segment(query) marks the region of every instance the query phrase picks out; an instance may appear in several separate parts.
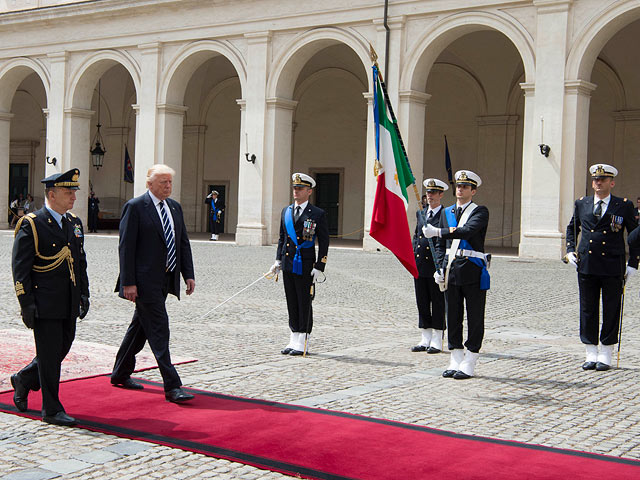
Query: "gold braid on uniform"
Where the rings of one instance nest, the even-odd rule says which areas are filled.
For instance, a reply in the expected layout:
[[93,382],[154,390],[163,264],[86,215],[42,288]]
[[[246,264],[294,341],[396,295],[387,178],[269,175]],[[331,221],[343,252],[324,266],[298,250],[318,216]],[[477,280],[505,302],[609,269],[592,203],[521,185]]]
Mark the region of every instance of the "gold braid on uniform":
[[31,216],[32,214],[28,214],[28,215],[21,217],[15,229],[14,236],[16,235],[25,217],[31,226],[34,240],[35,251],[36,257],[42,260],[52,262],[45,265],[33,265],[32,270],[41,273],[49,272],[57,268],[62,262],[67,261],[71,281],[76,285],[73,263],[74,262],[71,251],[68,246],[64,246],[55,256],[45,256],[41,255],[38,249],[38,236],[35,224]]

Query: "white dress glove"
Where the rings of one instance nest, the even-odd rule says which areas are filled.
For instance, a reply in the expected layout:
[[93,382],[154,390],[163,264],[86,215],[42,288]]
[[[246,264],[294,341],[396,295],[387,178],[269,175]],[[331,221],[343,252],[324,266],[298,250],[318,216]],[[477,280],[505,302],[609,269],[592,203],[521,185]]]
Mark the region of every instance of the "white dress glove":
[[321,272],[321,271],[315,268],[313,268],[311,272],[311,275],[313,279],[313,283],[316,283],[319,278],[320,278]]
[[630,266],[627,266],[625,276],[626,280],[628,280],[632,277],[637,273],[637,269]]
[[433,277],[435,281],[438,285],[443,285],[445,281],[445,279],[443,274],[436,271],[433,276]]
[[423,226],[422,230],[423,234],[426,238],[440,237],[441,235],[440,229],[430,224],[425,225],[427,226]]
[[578,268],[577,260],[577,256],[575,252],[571,252],[566,255],[566,258],[569,264],[570,264],[576,268]]
[[280,260],[276,260],[274,264],[272,266],[269,271],[270,274],[278,274],[282,269]]

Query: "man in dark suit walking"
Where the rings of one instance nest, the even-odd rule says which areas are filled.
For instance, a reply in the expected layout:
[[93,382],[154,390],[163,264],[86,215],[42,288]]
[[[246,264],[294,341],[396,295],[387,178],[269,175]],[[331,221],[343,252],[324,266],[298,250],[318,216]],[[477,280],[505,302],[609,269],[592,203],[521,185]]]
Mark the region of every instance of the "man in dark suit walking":
[[130,378],[135,368],[135,355],[141,351],[147,340],[157,361],[163,379],[166,400],[176,403],[192,400],[193,396],[182,389],[182,382],[171,361],[169,349],[169,321],[165,304],[168,292],[180,298],[180,274],[187,284],[186,294],[191,295],[195,288],[194,270],[190,245],[184,222],[182,209],[179,203],[169,198],[175,171],[166,165],[156,164],[149,169],[146,180],[148,192],[127,202],[123,208],[120,226],[119,257],[120,263],[120,274],[116,288],[120,296],[135,303],[134,315],[117,354],[111,378],[111,384],[130,389],[140,389],[144,387]]
[[[604,371],[610,369],[613,347],[617,343],[621,303],[621,297],[625,281],[637,272],[640,252],[634,242],[630,242],[630,255],[627,265],[624,235],[625,228],[629,234],[638,226],[632,201],[611,195],[611,191],[615,184],[614,179],[618,172],[615,167],[604,164],[590,166],[594,195],[580,198],[575,202],[574,213],[566,231],[567,243],[567,253],[563,260],[577,269],[580,301],[580,338],[586,349],[586,359],[582,366],[583,370],[593,370]],[[603,322],[599,337],[599,300],[602,293]],[[581,232],[581,239],[576,252],[577,235]]]
[[[475,204],[472,200],[482,182],[479,176],[472,171],[456,171],[456,204],[445,208],[438,228],[431,225],[423,226],[423,232],[426,237],[439,237],[446,241],[446,252],[443,244],[438,245],[439,258],[444,258],[442,265],[442,274],[434,273],[434,280],[446,286],[448,311],[448,341],[451,354],[449,367],[443,372],[443,377],[452,377],[456,379],[467,379],[473,376],[484,336],[484,319],[486,296],[486,291],[489,287],[488,261],[489,257],[484,253],[484,244],[489,218],[489,213],[486,207]],[[467,341],[463,344],[463,320],[465,304],[467,313],[468,333]]]
[[413,248],[419,277],[414,279],[415,291],[419,317],[419,327],[421,331],[421,342],[412,348],[411,352],[426,352],[432,354],[442,352],[442,342],[445,326],[445,295],[434,281],[433,276],[436,271],[436,260],[433,256],[439,253],[431,249],[442,242],[441,238],[436,237],[431,241],[423,235],[422,229],[427,223],[435,226],[439,225],[442,210],[441,199],[448,186],[444,181],[428,177],[423,183],[426,189],[426,200],[427,204],[422,211],[416,211],[417,222],[413,240]]
[[[276,273],[282,270],[289,317],[290,341],[280,353],[288,355],[302,355],[305,351],[305,345],[312,330],[313,322],[311,288],[325,268],[329,244],[329,232],[325,211],[308,203],[316,181],[308,175],[296,172],[292,177],[294,203],[284,208],[281,215],[280,234],[275,263],[271,268],[270,273]],[[319,248],[316,260],[315,242],[317,238]]]
[[73,207],[79,185],[79,169],[73,169],[63,173],[55,174],[42,180],[45,185],[45,206],[39,210],[21,217],[16,227],[12,256],[12,267],[16,293],[21,307],[23,321],[28,328],[33,329],[36,348],[36,358],[19,372],[11,376],[11,382],[15,390],[14,403],[19,411],[27,411],[29,390],[42,389],[42,406],[43,422],[69,427],[76,423],[75,419],[66,413],[59,399],[59,385],[62,361],[70,350],[76,332],[76,318],[84,318],[89,308],[89,289],[82,221],[68,210]]

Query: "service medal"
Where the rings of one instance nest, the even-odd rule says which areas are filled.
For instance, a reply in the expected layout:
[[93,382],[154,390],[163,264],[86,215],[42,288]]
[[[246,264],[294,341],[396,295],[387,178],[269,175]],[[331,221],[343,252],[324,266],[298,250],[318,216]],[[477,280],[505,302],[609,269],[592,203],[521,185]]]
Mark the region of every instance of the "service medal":
[[83,237],[83,234],[81,229],[79,225],[74,225],[74,233],[77,238]]
[[611,215],[611,230],[614,232],[618,232],[622,229],[624,221],[624,217],[620,216]]

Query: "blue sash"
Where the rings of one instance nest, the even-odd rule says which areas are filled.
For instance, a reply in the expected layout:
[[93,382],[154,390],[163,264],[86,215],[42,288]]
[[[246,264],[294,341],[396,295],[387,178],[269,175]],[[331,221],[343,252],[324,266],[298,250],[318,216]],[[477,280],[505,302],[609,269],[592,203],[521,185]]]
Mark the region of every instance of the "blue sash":
[[217,221],[217,214],[219,210],[217,209],[216,208],[215,204],[213,199],[210,199],[211,211],[211,216],[212,216],[214,221]]
[[[490,286],[490,276],[487,268],[486,263],[483,259],[472,257],[468,257],[468,260],[475,264],[482,269],[480,280],[480,290],[489,290]],[[445,209],[445,213],[448,224],[451,227],[457,227],[457,221],[455,215],[456,204],[450,206]],[[468,241],[464,239],[460,239],[459,248],[465,250],[474,250]],[[455,252],[450,252],[451,254],[455,255]]]
[[294,227],[292,214],[293,204],[287,208],[285,215],[285,225],[287,233],[291,240],[296,246],[296,252],[293,261],[293,274],[302,275],[302,261],[300,253],[300,248],[309,248],[314,246],[315,238],[315,234],[312,240],[308,240],[299,245]]

